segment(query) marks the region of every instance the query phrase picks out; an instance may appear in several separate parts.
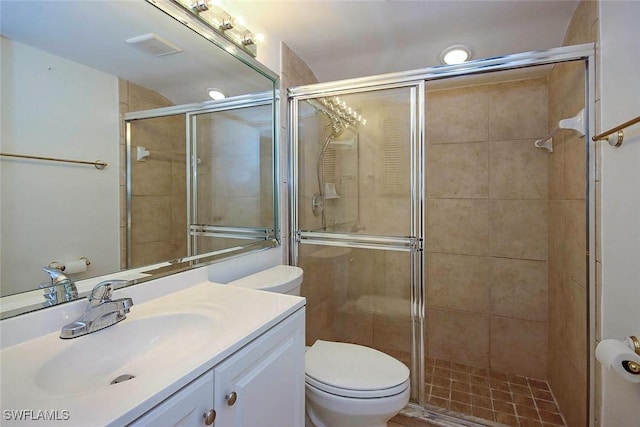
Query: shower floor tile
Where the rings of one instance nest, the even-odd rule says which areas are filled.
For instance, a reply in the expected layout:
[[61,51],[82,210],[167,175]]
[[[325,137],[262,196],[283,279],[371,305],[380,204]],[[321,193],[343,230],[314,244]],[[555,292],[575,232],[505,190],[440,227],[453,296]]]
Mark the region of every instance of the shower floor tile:
[[536,426],[545,427],[566,425],[549,386],[546,381],[507,374],[486,369],[473,367],[437,359],[428,359],[425,367],[426,371],[425,397],[428,404],[447,411],[449,415],[453,413],[474,417],[477,424],[482,420],[488,421],[487,425],[504,425],[517,427]]

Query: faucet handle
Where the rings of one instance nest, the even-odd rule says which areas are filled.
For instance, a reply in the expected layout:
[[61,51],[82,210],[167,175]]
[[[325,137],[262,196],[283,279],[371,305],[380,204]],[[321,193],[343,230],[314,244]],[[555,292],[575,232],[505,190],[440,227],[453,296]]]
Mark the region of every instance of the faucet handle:
[[95,306],[110,301],[113,290],[113,286],[119,285],[123,285],[127,284],[127,280],[106,280],[95,285],[90,294],[88,300],[91,306]]

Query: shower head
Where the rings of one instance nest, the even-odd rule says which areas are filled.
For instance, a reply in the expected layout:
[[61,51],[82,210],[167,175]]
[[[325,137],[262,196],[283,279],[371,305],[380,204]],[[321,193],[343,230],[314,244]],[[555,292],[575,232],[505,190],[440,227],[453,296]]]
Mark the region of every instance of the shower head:
[[332,134],[335,137],[339,136],[344,130],[349,128],[353,129],[357,129],[359,125],[363,125],[366,124],[366,120],[351,107],[337,97],[325,97],[314,99],[310,99],[309,102],[315,108],[325,114],[329,119],[329,123],[332,128]]

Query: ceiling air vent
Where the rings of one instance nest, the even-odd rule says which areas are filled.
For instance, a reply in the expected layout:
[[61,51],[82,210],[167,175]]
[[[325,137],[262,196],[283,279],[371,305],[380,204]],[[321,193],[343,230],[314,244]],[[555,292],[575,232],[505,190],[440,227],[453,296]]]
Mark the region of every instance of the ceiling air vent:
[[163,39],[155,34],[151,33],[131,38],[126,40],[127,43],[155,56],[163,56],[181,52],[183,50],[171,43]]

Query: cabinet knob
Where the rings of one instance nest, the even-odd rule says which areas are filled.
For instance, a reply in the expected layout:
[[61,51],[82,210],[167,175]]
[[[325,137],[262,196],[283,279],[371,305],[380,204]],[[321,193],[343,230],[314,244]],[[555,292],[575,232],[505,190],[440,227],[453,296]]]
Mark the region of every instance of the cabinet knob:
[[237,399],[237,394],[236,392],[232,392],[224,397],[227,402],[228,406],[232,406],[236,403]]
[[213,409],[211,409],[203,414],[205,425],[211,425],[214,423],[216,416],[216,411]]

